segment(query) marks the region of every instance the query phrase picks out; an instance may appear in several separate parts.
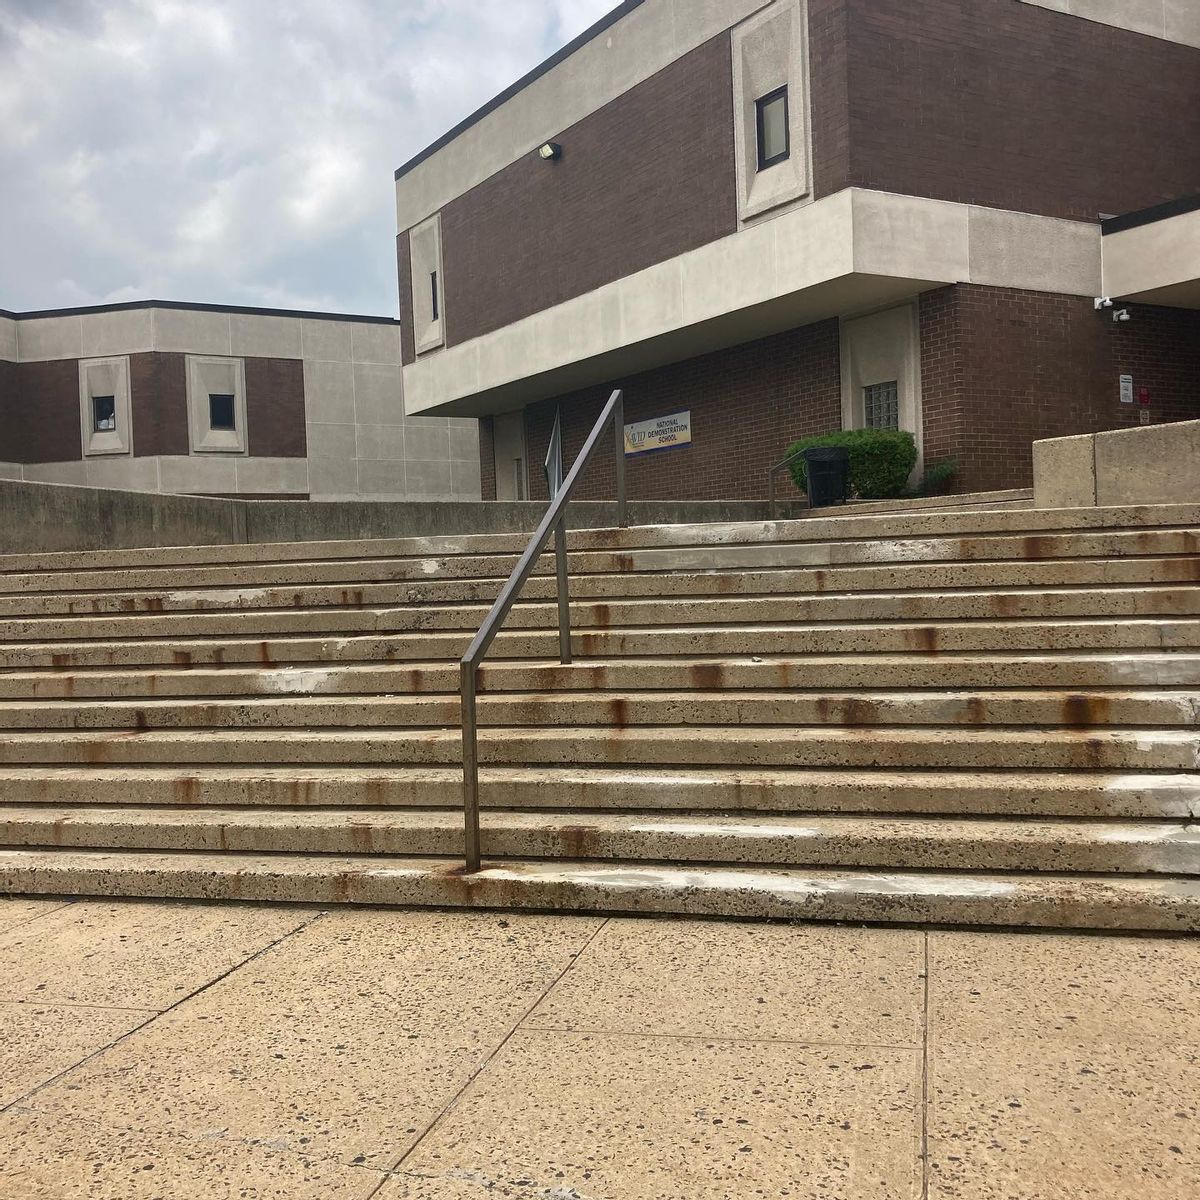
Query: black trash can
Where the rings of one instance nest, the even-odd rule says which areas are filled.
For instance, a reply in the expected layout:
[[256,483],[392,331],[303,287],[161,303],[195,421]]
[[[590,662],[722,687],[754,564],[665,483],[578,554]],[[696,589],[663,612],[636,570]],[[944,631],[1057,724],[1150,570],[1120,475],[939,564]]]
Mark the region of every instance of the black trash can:
[[803,452],[807,475],[809,504],[810,508],[820,508],[846,504],[849,493],[849,451],[843,447],[813,447]]

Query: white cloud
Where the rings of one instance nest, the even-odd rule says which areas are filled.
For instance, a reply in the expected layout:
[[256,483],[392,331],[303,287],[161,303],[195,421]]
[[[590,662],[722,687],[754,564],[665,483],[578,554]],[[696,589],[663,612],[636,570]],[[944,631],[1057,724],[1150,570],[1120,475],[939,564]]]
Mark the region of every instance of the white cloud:
[[302,0],[276,5],[256,0],[3,0],[0,4],[0,308],[29,309],[142,297],[389,313],[395,312],[392,170],[611,8],[614,0]]

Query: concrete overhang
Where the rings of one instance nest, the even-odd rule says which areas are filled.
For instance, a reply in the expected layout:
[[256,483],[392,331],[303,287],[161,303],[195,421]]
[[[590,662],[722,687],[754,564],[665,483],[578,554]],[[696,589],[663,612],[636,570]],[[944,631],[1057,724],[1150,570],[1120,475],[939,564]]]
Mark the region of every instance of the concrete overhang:
[[756,225],[473,340],[425,355],[403,369],[407,412],[477,416],[513,410],[537,400],[611,380],[827,318],[854,314],[895,303],[925,290],[965,282],[1095,297],[1101,281],[1099,226],[875,191],[850,189]]
[[1200,309],[1200,198],[1191,209],[1105,233],[1103,240],[1103,294],[1114,298],[1162,306]]

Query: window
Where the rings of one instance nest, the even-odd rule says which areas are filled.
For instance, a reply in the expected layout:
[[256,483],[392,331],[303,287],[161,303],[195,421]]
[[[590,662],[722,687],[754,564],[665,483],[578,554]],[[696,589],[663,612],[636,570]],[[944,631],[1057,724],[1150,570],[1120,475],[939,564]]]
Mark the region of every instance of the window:
[[438,272],[435,270],[430,273],[431,289],[431,305],[432,321],[437,322],[440,318],[440,312],[438,282]]
[[235,402],[235,396],[231,394],[224,394],[214,393],[209,395],[210,429],[218,431],[236,431]]
[[116,403],[116,395],[95,395],[91,397],[92,403],[93,433],[115,432],[117,428]]
[[758,153],[758,171],[764,170],[790,158],[790,141],[788,95],[788,87],[784,86],[756,100]]
[[865,424],[867,428],[890,430],[897,430],[899,426],[899,392],[898,381],[893,380],[864,387],[863,391]]

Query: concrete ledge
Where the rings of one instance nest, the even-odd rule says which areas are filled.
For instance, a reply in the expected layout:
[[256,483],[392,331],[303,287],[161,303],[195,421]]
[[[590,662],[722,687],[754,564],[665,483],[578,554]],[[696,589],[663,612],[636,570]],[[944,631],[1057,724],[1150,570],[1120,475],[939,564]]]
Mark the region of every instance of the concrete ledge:
[[1033,445],[1035,507],[1043,508],[1107,507],[1129,505],[1179,504],[1200,501],[1200,420],[1041,441]]

